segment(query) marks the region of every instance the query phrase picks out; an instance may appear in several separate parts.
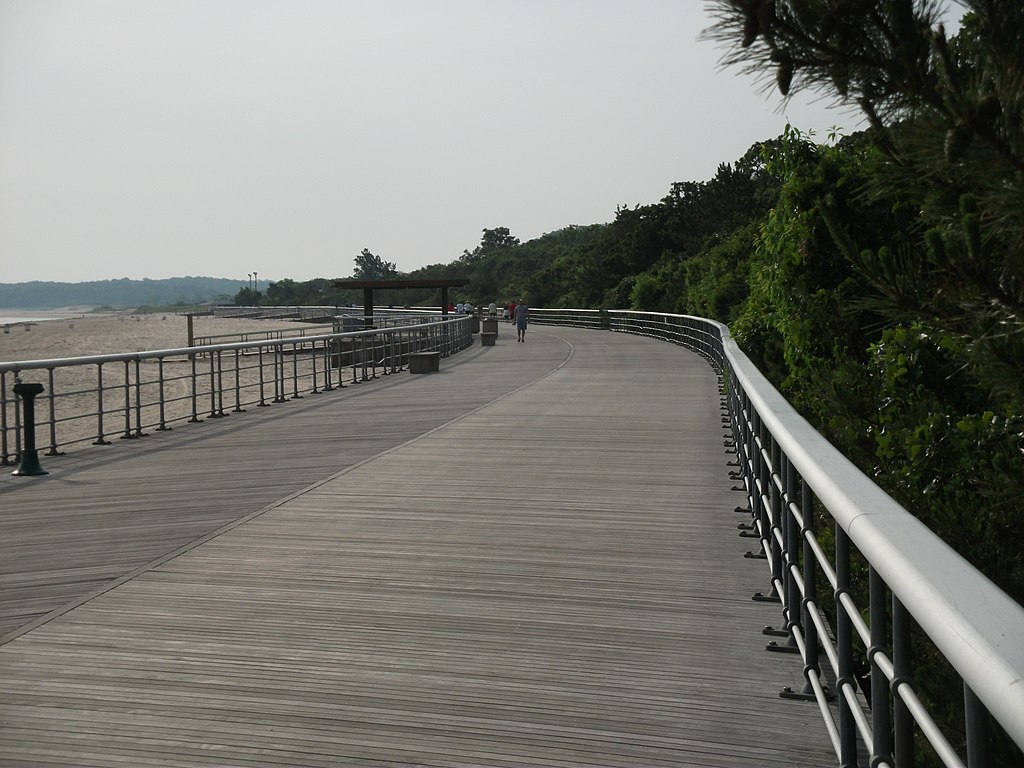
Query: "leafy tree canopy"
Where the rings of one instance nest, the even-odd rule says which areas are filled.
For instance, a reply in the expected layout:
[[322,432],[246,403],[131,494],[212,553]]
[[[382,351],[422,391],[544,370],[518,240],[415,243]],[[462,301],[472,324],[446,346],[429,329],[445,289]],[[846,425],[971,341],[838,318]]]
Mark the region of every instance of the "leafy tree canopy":
[[396,263],[386,261],[377,255],[364,248],[359,255],[355,257],[355,268],[353,278],[364,280],[379,280],[392,278],[398,275]]
[[480,245],[480,248],[485,251],[492,251],[496,249],[510,248],[520,244],[519,238],[512,236],[507,227],[500,227],[493,229],[484,229]]
[[968,9],[960,35],[951,40],[938,20],[940,5],[932,0],[813,2],[809,0],[720,0],[715,3],[717,23],[708,35],[730,46],[724,61],[764,76],[772,72],[783,95],[807,88],[860,107],[872,125],[870,136],[881,153],[867,159],[873,165],[861,191],[917,215],[907,215],[900,244],[867,242],[832,215],[833,201],[823,194],[820,210],[843,254],[869,280],[891,314],[912,322],[921,317],[939,334],[951,334],[962,340],[968,362],[991,387],[1024,404],[1024,81],[1019,74],[1024,55],[1024,4],[1016,0],[975,0],[963,3]]

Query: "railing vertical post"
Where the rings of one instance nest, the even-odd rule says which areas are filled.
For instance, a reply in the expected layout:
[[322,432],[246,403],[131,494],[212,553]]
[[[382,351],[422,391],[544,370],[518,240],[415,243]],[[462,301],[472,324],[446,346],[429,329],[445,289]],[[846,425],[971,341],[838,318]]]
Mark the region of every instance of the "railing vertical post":
[[783,551],[781,539],[782,535],[782,521],[783,515],[781,493],[781,451],[773,435],[768,435],[769,445],[770,466],[768,471],[770,512],[771,522],[770,533],[771,555],[771,575],[772,589],[770,596],[781,601],[784,597],[784,591],[780,589],[783,577]]
[[[22,450],[22,412],[20,407],[20,399],[15,393],[14,410],[14,429],[15,439],[14,452],[16,461],[20,457]],[[15,386],[20,382],[20,376],[18,372],[15,372]]]
[[190,353],[190,363],[191,417],[188,423],[198,423],[202,421],[198,416],[198,373],[195,353]]
[[234,351],[234,382],[235,404],[232,412],[237,413],[245,412],[245,408],[242,408],[241,397],[240,371],[241,351],[237,347]]
[[815,531],[813,493],[802,477],[799,482],[800,506],[803,523],[800,533],[802,540],[802,558],[804,591],[800,607],[800,611],[804,640],[804,673],[805,681],[800,693],[785,688],[781,695],[785,698],[797,698],[805,700],[816,700],[815,690],[811,682],[811,675],[820,678],[818,629],[811,612],[817,610],[817,573],[818,565],[812,544]]
[[835,595],[836,603],[836,633],[838,649],[838,665],[837,676],[840,741],[840,763],[843,768],[857,768],[856,724],[854,715],[848,694],[855,689],[854,667],[853,630],[851,619],[841,599],[850,590],[850,546],[848,536],[840,526],[835,525],[836,572],[837,586]]
[[785,608],[791,642],[795,645],[792,628],[801,624],[800,603],[801,598],[799,585],[793,573],[799,566],[799,529],[791,508],[796,505],[797,485],[796,472],[787,456],[783,456],[785,491],[783,499],[784,531],[784,562]]
[[278,368],[279,362],[279,349],[276,345],[270,348],[273,354],[272,363],[272,371],[274,387],[274,395],[270,402],[277,403],[282,401],[280,381]]
[[121,439],[132,439],[137,436],[132,433],[131,424],[131,400],[130,395],[131,387],[130,364],[130,360],[124,360],[124,379],[123,388],[124,404],[123,408],[124,414],[124,432],[121,436]]
[[329,339],[324,341],[323,347],[324,353],[323,370],[324,368],[324,391],[333,391],[331,355],[331,350],[334,344],[334,339]]
[[317,351],[316,342],[312,340],[310,348],[310,358],[312,367],[311,384],[312,384],[311,391],[312,394],[318,394],[320,391],[317,379],[318,374],[317,367]]
[[54,385],[55,381],[54,368],[51,367],[47,369],[48,373],[48,386],[47,397],[48,401],[49,423],[50,444],[46,455],[51,456],[65,455],[58,448],[56,430],[56,418],[55,395]]
[[134,360],[134,365],[135,381],[134,385],[135,393],[135,428],[134,433],[136,437],[147,436],[143,430],[142,419],[142,395],[141,372],[141,360],[137,355]]
[[357,361],[358,357],[356,353],[356,347],[358,339],[357,337],[349,337],[350,359],[352,370],[352,383],[358,383],[357,370]]
[[787,641],[783,646],[771,641],[766,650],[780,652],[799,653],[795,630],[800,626],[800,589],[793,572],[798,566],[798,528],[791,508],[796,502],[796,473],[787,456],[778,449],[780,457],[781,481],[782,486],[780,506],[781,526],[781,587],[780,594],[783,604],[784,630],[778,631],[766,626],[764,633],[787,637]]
[[292,395],[290,399],[302,399],[302,397],[299,393],[298,382],[298,373],[297,366],[300,344],[294,341],[291,346],[292,356]]
[[893,678],[891,685],[893,697],[894,745],[894,757],[896,765],[901,768],[914,765],[915,744],[914,720],[909,708],[900,695],[900,687],[910,681],[912,673],[911,620],[909,613],[897,597],[892,595]]
[[990,768],[992,760],[989,736],[990,732],[989,713],[984,705],[970,687],[965,682],[963,686],[964,696],[966,743],[967,762],[968,768]]
[[771,591],[766,595],[760,592],[754,594],[753,599],[760,601],[779,602],[783,599],[779,589],[782,576],[782,554],[779,538],[781,534],[780,522],[781,512],[780,490],[776,481],[779,469],[779,448],[768,430],[764,428],[761,440],[761,447],[758,453],[762,479],[759,502],[762,523],[760,533],[769,558]]
[[[759,538],[764,537],[767,529],[766,518],[763,513],[763,507],[760,502],[760,494],[759,490],[761,470],[760,456],[757,444],[759,425],[759,417],[756,411],[749,408],[749,401],[746,401],[748,415],[750,420],[746,425],[747,432],[745,460],[746,464],[745,471],[748,478],[748,502],[752,518],[752,523]],[[765,554],[761,550],[759,554]]]
[[216,352],[216,369],[217,413],[220,418],[228,415],[224,409],[224,391],[225,389],[223,381],[223,351],[218,349]]
[[104,397],[103,376],[102,369],[103,363],[97,363],[97,437],[93,444],[96,445],[106,445],[111,444],[105,439],[104,428]]
[[165,383],[164,360],[163,356],[158,358],[158,392],[159,414],[159,424],[156,429],[158,431],[169,431],[171,428],[166,425],[165,402]]
[[7,388],[7,378],[6,371],[0,371],[0,465],[7,466],[13,463],[9,452],[8,433],[8,422],[7,411],[8,407]]
[[893,751],[891,713],[888,681],[884,672],[875,660],[875,654],[886,652],[888,639],[888,619],[886,593],[886,586],[874,567],[869,568],[869,609],[871,646],[868,650],[868,657],[870,665],[870,705],[872,720],[872,746],[871,765],[882,763],[891,764]]
[[264,345],[259,345],[258,351],[259,385],[259,399],[257,407],[269,407],[265,400],[265,374],[264,351]]
[[219,391],[217,380],[217,370],[216,359],[220,354],[211,352],[208,357],[210,362],[209,371],[210,401],[210,409],[209,418],[220,418],[223,414],[218,411],[217,402]]
[[285,379],[286,375],[283,345],[279,342],[274,346],[275,356],[275,394],[274,403],[281,403],[286,402],[286,398],[284,393],[286,390],[286,383]]
[[343,358],[344,340],[340,338],[336,338],[334,341],[335,348],[337,351],[337,388],[346,388],[344,382],[346,366]]

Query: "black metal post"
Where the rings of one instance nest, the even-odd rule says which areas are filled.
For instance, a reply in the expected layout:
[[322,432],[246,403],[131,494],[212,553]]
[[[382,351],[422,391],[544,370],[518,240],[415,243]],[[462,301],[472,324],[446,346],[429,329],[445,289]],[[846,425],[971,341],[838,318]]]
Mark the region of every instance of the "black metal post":
[[840,761],[842,768],[857,768],[857,740],[856,722],[847,691],[853,689],[856,684],[854,674],[853,624],[842,599],[843,595],[849,593],[851,576],[850,565],[849,539],[845,531],[837,525],[835,533],[836,572],[837,586],[835,591],[836,609],[836,636],[838,648],[837,692],[839,703]]
[[318,374],[317,367],[317,351],[316,342],[312,340],[310,348],[310,360],[312,369],[311,378],[312,389],[311,390],[311,394],[316,394],[320,392],[317,379]]
[[992,764],[992,757],[989,742],[990,725],[988,712],[984,705],[970,687],[965,682],[963,687],[964,693],[967,764],[969,768],[989,768]]
[[44,386],[39,383],[18,383],[14,385],[13,390],[15,394],[21,398],[23,410],[23,423],[24,437],[19,466],[11,475],[20,476],[43,475],[49,474],[41,466],[38,459],[38,454],[35,444],[34,398],[43,392]]
[[45,455],[52,456],[64,455],[63,452],[58,450],[56,432],[56,421],[54,375],[54,368],[47,368],[49,385],[48,392],[48,396],[50,444],[48,449]]
[[259,387],[259,400],[256,407],[269,407],[269,404],[265,402],[265,387],[264,352],[263,345],[258,348]]
[[886,587],[880,575],[872,566],[869,570],[869,609],[871,646],[868,650],[870,665],[870,702],[873,738],[871,762],[874,766],[881,763],[893,764],[893,741],[888,679],[874,658],[876,654],[885,653],[888,634],[888,621]]
[[234,379],[235,401],[235,405],[232,412],[236,413],[245,412],[245,408],[242,408],[241,399],[240,370],[240,350],[234,349]]
[[290,399],[302,399],[302,396],[299,394],[297,361],[300,348],[300,343],[292,343],[292,385],[293,393]]
[[104,393],[102,363],[97,363],[97,428],[98,434],[96,440],[92,443],[95,445],[108,445],[111,443],[105,439],[104,422],[104,402],[103,391]]
[[13,458],[9,452],[8,439],[7,407],[6,392],[6,372],[0,370],[0,465],[6,466],[14,463]]
[[155,429],[158,431],[169,431],[173,428],[167,426],[166,422],[165,405],[165,384],[164,357],[159,357],[158,362],[159,403],[159,426]]
[[131,406],[130,389],[131,385],[130,368],[130,361],[124,359],[124,380],[122,384],[124,405],[123,410],[125,427],[120,439],[132,439],[135,437],[132,433],[131,426]]
[[909,683],[912,672],[911,621],[910,614],[894,594],[892,600],[893,669],[894,678],[891,684],[893,695],[894,740],[895,760],[897,766],[914,766],[914,721],[909,709],[900,694],[900,686]]
[[135,428],[134,433],[136,437],[147,436],[143,430],[142,419],[142,392],[141,361],[137,356],[134,361],[134,369],[135,381],[134,385],[135,395]]

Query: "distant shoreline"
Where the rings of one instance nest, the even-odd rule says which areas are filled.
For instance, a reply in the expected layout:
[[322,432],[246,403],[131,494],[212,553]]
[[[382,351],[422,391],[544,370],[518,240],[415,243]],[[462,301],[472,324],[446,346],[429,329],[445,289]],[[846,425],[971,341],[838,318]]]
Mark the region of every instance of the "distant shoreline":
[[38,310],[8,309],[0,308],[0,326],[20,325],[58,320],[76,319],[84,316],[86,310],[62,310],[58,309],[50,310]]

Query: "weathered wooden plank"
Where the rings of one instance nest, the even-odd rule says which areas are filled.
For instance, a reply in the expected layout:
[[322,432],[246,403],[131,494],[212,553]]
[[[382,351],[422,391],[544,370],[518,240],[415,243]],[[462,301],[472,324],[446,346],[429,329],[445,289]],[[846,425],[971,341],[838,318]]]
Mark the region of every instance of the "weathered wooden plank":
[[568,345],[556,342],[513,371],[509,361],[476,365],[488,351],[470,348],[446,361],[446,370],[429,382],[396,375],[277,405],[198,424],[178,425],[173,431],[44,459],[50,476],[18,479],[3,473],[0,482],[0,636],[222,526],[325,477],[400,444],[488,402],[536,376],[542,376],[567,357]]
[[[286,487],[252,513],[258,495],[242,488],[226,529],[151,566],[0,647],[0,760],[61,764],[221,765],[648,766],[826,765],[833,762],[815,707],[775,697],[801,673],[793,658],[764,653],[760,625],[778,620],[776,607],[750,601],[751,592],[767,588],[763,565],[743,558],[748,546],[737,537],[714,374],[693,354],[648,340],[562,329],[533,331],[528,345],[501,344],[431,377],[395,377],[420,386],[364,395],[342,413],[311,406],[309,416],[221,435],[218,451],[185,440],[123,463],[116,482],[141,510],[140,526],[90,505],[96,529],[83,522],[50,539],[81,544],[88,555],[64,577],[98,577],[101,557],[141,540],[162,555],[174,547],[164,510],[147,510],[139,486],[152,476],[161,496],[173,493],[185,468],[165,458],[198,451],[207,459],[199,471],[228,506],[234,486],[250,478],[269,494],[277,471],[265,442],[331,454],[335,463],[293,496]],[[415,435],[396,427],[373,458],[337,450],[342,429],[302,438],[327,417],[364,424],[386,419],[388,398],[408,404]],[[62,573],[31,553],[31,523],[22,518],[19,546],[41,577]],[[231,482],[217,486],[218,454],[229,444],[239,453]],[[416,404],[423,397],[436,398],[444,422]],[[213,519],[182,513],[179,524],[200,527]],[[81,478],[104,477],[102,467],[83,465]],[[11,573],[11,584],[30,584],[23,573]]]

